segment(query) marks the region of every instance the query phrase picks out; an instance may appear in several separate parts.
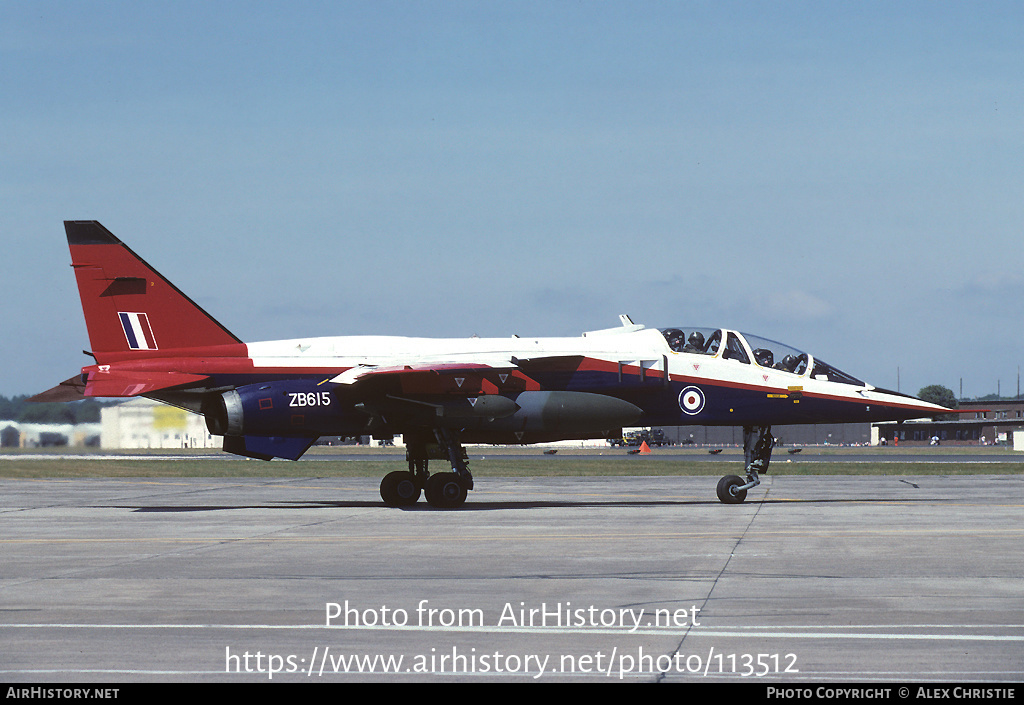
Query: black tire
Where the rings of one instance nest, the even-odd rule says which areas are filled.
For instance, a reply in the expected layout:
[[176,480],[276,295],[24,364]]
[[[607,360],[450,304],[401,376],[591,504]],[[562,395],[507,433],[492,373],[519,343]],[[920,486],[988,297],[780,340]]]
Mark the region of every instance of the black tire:
[[421,492],[414,475],[407,471],[395,471],[386,475],[382,480],[380,486],[380,493],[385,505],[392,507],[410,506],[416,503],[419,499]]
[[462,506],[467,497],[468,491],[456,473],[452,472],[444,472],[431,475],[426,482],[425,494],[427,502],[436,508],[456,508]]
[[747,490],[734,491],[736,487],[740,487],[747,483],[741,478],[734,475],[731,475],[722,477],[717,486],[717,494],[720,501],[727,504],[736,504],[741,503],[746,499]]

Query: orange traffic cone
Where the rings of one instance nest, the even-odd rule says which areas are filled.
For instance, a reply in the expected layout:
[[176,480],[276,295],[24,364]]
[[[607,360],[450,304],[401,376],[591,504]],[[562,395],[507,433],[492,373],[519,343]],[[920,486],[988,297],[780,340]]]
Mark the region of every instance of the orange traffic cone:
[[639,454],[649,454],[652,452],[645,440],[641,446],[639,450]]

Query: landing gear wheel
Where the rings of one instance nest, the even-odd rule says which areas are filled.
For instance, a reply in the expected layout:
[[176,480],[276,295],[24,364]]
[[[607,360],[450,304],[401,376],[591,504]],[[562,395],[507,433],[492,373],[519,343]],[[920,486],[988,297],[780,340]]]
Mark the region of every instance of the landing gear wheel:
[[443,472],[431,475],[426,482],[425,495],[428,503],[435,507],[442,508],[456,508],[462,506],[467,497],[468,490],[455,472]]
[[382,480],[380,486],[380,493],[385,505],[392,507],[411,506],[418,501],[421,491],[412,472],[404,471],[395,471],[386,475]]
[[717,486],[717,494],[720,501],[727,504],[736,504],[741,503],[745,500],[747,492],[745,489],[738,491],[734,488],[741,487],[747,483],[741,478],[735,475],[731,475],[722,477]]

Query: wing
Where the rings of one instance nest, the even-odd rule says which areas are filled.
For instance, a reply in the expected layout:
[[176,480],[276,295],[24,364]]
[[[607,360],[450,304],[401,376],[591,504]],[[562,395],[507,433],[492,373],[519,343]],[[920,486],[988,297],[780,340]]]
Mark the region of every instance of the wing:
[[511,394],[524,391],[537,391],[541,386],[506,358],[493,363],[483,362],[461,363],[446,362],[385,366],[361,366],[352,368],[332,379],[332,383],[350,385],[361,394],[372,395],[384,393],[395,394],[468,397],[489,394]]
[[464,419],[503,418],[514,414],[519,408],[513,400],[524,391],[540,391],[541,386],[506,359],[489,362],[456,363],[446,362],[385,366],[362,366],[351,369],[331,380],[346,397],[361,410],[391,425],[402,427],[444,425]]
[[[440,362],[433,364],[354,368],[331,381],[349,386],[347,393],[357,408],[373,417],[375,424],[404,433],[413,428],[449,428],[459,431],[465,441],[491,443],[525,443],[572,438],[590,438],[607,430],[633,423],[642,415],[641,409],[629,402],[608,395],[546,387],[526,372],[518,362],[506,359],[493,364]],[[558,357],[548,359],[569,370],[578,364],[578,358]],[[540,360],[530,360],[527,364],[541,368]]]

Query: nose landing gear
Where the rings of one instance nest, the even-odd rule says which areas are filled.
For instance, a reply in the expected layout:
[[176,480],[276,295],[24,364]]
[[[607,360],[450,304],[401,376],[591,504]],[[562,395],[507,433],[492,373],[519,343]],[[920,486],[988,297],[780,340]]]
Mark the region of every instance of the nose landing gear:
[[717,495],[720,501],[727,504],[738,504],[744,501],[748,490],[760,484],[759,473],[767,472],[775,439],[771,434],[769,426],[758,427],[746,426],[744,430],[744,449],[746,476],[746,480],[736,475],[728,475],[720,479],[717,488]]

